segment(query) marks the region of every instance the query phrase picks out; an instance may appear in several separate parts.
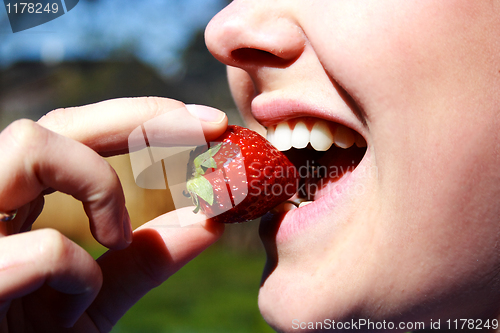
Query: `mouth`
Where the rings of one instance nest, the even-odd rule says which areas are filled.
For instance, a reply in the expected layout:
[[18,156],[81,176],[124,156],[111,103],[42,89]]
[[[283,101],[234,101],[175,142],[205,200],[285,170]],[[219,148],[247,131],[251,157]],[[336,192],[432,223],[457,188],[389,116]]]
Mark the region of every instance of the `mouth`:
[[316,118],[307,117],[293,119],[267,127],[267,139],[278,149],[284,153],[297,168],[300,179],[298,190],[294,196],[274,209],[274,213],[282,213],[308,205],[332,193],[342,181],[356,169],[366,152],[367,144],[363,136],[352,129],[341,124]]

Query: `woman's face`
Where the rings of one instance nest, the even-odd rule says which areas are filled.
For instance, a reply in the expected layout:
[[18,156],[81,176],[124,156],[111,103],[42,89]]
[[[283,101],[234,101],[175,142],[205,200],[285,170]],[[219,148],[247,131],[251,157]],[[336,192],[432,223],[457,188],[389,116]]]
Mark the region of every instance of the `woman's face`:
[[[262,219],[261,234],[268,256],[259,298],[259,306],[266,320],[279,331],[292,331],[293,323],[330,319],[338,321],[360,318],[383,321],[496,317],[499,303],[500,234],[500,1],[439,0],[235,0],[211,21],[206,31],[206,44],[216,58],[228,65],[229,82],[238,107],[248,124],[265,135],[267,130],[274,132],[271,141],[281,149],[311,143],[303,150],[291,149],[286,151],[301,169],[313,165],[324,167],[327,176],[320,181],[308,178],[302,181],[310,188],[295,196],[295,202],[313,201],[298,208],[289,204]],[[344,148],[333,146],[324,153],[316,153],[310,146],[325,150],[332,140]]]

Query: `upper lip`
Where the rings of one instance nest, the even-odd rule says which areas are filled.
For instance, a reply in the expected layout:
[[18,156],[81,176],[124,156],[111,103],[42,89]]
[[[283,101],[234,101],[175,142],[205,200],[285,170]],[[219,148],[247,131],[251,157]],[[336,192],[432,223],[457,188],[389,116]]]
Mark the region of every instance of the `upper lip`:
[[354,130],[360,134],[366,139],[364,126],[357,118],[354,114],[350,117],[335,112],[319,105],[315,105],[298,100],[288,99],[280,99],[262,100],[257,97],[252,100],[251,108],[254,118],[261,124],[266,127],[295,118],[304,117],[312,117],[338,123]]

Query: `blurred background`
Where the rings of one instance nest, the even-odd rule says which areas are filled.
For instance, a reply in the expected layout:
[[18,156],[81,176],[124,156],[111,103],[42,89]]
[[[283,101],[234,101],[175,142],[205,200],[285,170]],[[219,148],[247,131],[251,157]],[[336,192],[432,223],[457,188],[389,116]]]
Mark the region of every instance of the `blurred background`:
[[[204,28],[211,18],[227,4],[230,0],[80,0],[76,7],[59,18],[34,28],[12,34],[5,6],[0,9],[0,130],[16,119],[25,118],[36,120],[49,111],[58,108],[82,105],[118,97],[158,96],[176,99],[189,103],[209,105],[226,111],[231,124],[242,124],[231,98],[227,84],[225,66],[217,62],[206,49],[203,36]],[[228,226],[222,239],[161,286],[152,291],[142,300],[118,323],[113,332],[273,332],[262,319],[257,307],[257,297],[261,272],[266,258],[258,237],[258,222],[244,224]],[[46,197],[46,206],[34,228],[56,228],[88,250],[95,258],[106,250],[92,239],[88,226],[88,221],[80,203],[67,195],[55,193]],[[136,227],[172,209],[166,190],[147,190],[139,188],[134,182],[128,155],[107,158],[117,172],[122,182],[132,223]]]

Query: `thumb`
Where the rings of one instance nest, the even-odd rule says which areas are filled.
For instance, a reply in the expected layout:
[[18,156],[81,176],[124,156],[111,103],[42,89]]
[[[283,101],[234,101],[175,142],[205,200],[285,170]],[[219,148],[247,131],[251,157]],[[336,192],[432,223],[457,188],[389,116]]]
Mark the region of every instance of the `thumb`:
[[134,232],[133,243],[127,248],[123,250],[110,250],[98,259],[103,275],[103,283],[101,291],[87,312],[100,331],[108,331],[124,315],[126,311],[150,290],[159,285],[218,239],[223,233],[224,225],[205,220],[200,223],[192,224],[188,227],[180,227],[178,216],[185,216],[190,219],[191,214],[178,214],[179,211],[190,211],[193,207],[187,207],[183,209],[165,214],[143,225]]

